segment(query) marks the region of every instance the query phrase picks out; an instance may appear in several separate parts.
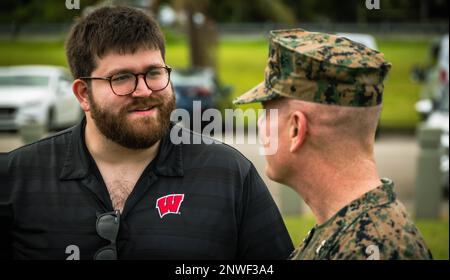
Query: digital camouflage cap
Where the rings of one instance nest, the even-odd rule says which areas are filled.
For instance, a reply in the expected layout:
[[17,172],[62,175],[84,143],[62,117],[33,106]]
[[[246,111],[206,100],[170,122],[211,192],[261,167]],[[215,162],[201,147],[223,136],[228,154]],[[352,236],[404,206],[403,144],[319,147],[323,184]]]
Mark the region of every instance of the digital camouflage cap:
[[364,45],[336,35],[306,31],[301,29],[270,31],[269,59],[265,71],[265,81],[255,87],[235,100],[234,104],[241,104],[267,101],[281,96],[325,104],[362,107],[378,105],[382,103],[382,96],[384,87],[383,82],[392,65],[385,60],[383,54]]

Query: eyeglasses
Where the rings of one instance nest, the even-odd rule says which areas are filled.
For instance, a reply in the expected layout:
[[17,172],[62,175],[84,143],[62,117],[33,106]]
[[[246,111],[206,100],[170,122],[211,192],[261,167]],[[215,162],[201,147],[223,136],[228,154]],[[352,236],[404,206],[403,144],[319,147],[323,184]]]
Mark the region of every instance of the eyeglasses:
[[116,211],[104,213],[97,217],[96,228],[97,234],[104,239],[110,241],[110,244],[101,248],[96,252],[94,256],[94,260],[117,260],[117,249],[116,240],[118,235],[120,222],[120,213],[117,209]]
[[144,73],[120,73],[107,77],[81,77],[78,79],[89,79],[104,80],[109,81],[112,90],[115,95],[121,96],[128,95],[132,93],[136,90],[138,83],[138,77],[143,74],[144,80],[147,88],[153,91],[159,91],[165,89],[169,85],[170,79],[170,74],[173,69],[168,66],[162,66],[160,67],[152,67]]

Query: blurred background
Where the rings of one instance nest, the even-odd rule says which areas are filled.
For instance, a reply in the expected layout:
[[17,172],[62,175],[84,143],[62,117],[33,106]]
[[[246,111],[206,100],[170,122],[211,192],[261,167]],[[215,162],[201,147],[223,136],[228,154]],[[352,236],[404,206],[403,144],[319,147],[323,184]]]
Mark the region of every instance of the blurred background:
[[[192,100],[202,101],[200,110],[235,108],[231,101],[263,80],[268,51],[268,30],[284,28],[302,28],[306,30],[340,34],[384,53],[393,66],[385,85],[384,104],[376,140],[375,153],[380,175],[394,180],[400,200],[405,204],[424,236],[435,258],[448,259],[449,226],[448,183],[449,105],[449,73],[448,0],[382,0],[376,1],[354,0],[339,1],[325,0],[227,0],[120,0],[112,1],[90,0],[1,0],[0,5],[0,152],[6,152],[75,124],[84,115],[71,91],[72,76],[68,71],[64,50],[64,40],[75,19],[102,5],[117,4],[134,6],[153,14],[164,30],[167,45],[166,62],[175,69],[172,78],[177,99],[177,107],[193,113]],[[253,162],[269,188],[284,217],[293,241],[297,246],[315,222],[308,208],[291,189],[270,181],[265,175],[265,160],[258,152],[258,145],[234,144],[239,137],[243,141],[252,135],[237,133],[232,144]],[[239,107],[245,110],[262,108],[257,104]],[[244,123],[255,122],[253,118],[243,118]]]

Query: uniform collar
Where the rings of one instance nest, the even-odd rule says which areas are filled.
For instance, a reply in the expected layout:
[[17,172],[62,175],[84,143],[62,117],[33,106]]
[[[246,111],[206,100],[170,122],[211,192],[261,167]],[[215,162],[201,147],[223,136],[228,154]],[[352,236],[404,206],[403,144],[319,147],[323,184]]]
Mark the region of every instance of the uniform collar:
[[[61,180],[81,179],[87,177],[91,171],[91,164],[89,152],[86,147],[84,137],[84,133],[86,124],[86,120],[84,117],[81,122],[72,128],[72,137],[69,138],[63,166],[60,176]],[[154,168],[146,169],[154,171],[156,175],[167,176],[183,176],[184,174],[182,154],[182,144],[173,144],[170,140],[170,130],[175,124],[171,123],[169,130],[161,140],[160,148],[156,157],[150,164],[154,164]]]
[[321,228],[325,228],[333,227],[337,232],[352,224],[354,220],[371,209],[387,204],[394,202],[396,199],[396,195],[394,191],[394,184],[391,179],[383,178],[381,180],[382,184],[376,188],[366,193],[362,196],[341,209],[332,217],[327,221],[320,225],[316,226],[315,230],[320,230]]
[[316,225],[313,230],[315,232],[321,231],[325,228],[327,232],[332,232],[337,233],[344,230],[352,224],[354,220],[371,209],[385,205],[394,202],[397,198],[397,197],[394,191],[394,184],[391,179],[384,178],[380,180],[382,184],[376,188],[366,193],[362,196],[341,209],[336,214],[321,225]]
[[376,188],[366,193],[362,196],[344,207],[333,216],[325,222],[319,225],[316,225],[313,229],[309,231],[301,246],[292,253],[291,258],[296,259],[301,253],[312,241],[314,239],[320,238],[322,241],[316,249],[316,255],[324,255],[334,246],[334,242],[342,232],[352,225],[357,218],[366,213],[371,209],[392,203],[396,200],[396,195],[394,191],[394,184],[390,179],[384,178],[381,180],[382,184]]

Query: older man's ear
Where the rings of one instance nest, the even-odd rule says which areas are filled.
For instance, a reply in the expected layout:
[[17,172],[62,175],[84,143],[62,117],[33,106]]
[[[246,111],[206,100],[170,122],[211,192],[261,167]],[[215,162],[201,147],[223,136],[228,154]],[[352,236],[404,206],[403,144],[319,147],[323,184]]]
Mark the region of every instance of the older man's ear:
[[307,121],[306,117],[303,113],[299,111],[296,111],[291,114],[289,122],[290,124],[289,133],[290,143],[290,152],[293,153],[297,152],[303,143],[305,139],[307,130]]

